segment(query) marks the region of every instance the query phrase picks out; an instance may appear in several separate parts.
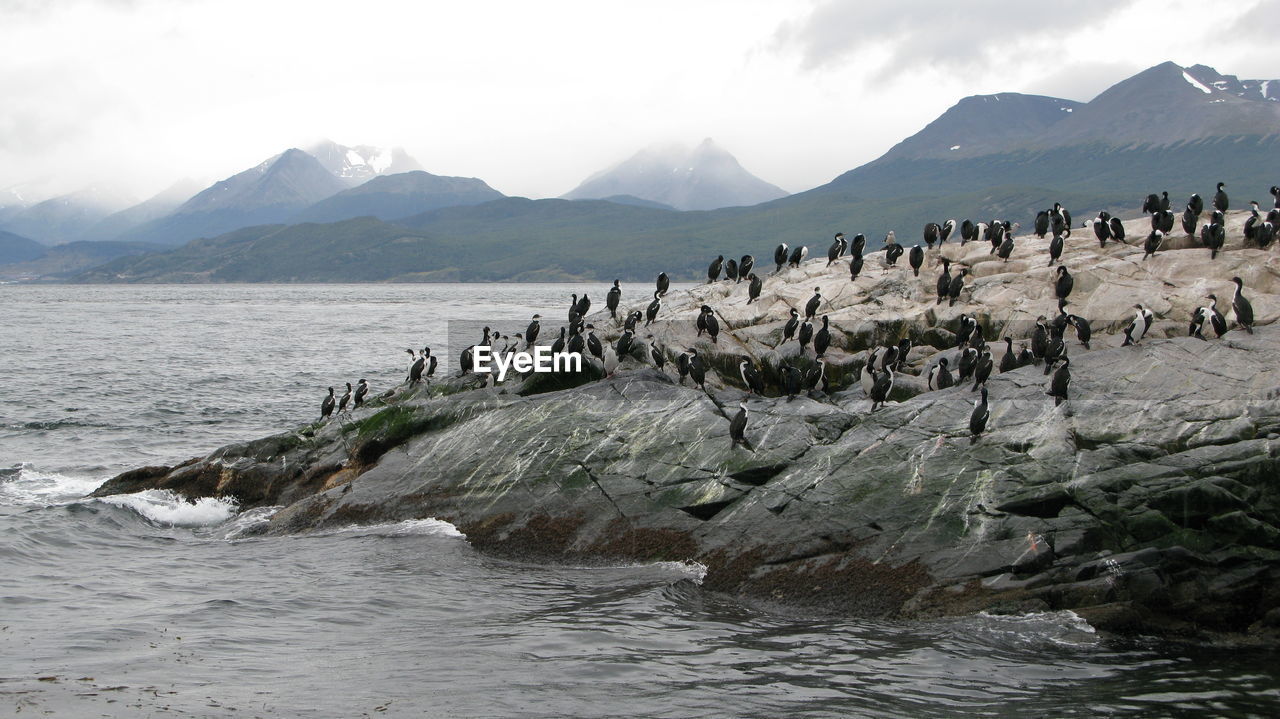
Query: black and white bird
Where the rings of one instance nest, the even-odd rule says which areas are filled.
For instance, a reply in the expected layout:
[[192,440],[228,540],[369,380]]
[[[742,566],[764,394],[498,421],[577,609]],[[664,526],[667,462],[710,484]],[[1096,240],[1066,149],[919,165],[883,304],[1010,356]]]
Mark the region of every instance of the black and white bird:
[[1138,344],[1145,335],[1153,321],[1154,317],[1152,312],[1144,308],[1141,304],[1136,304],[1134,308],[1136,312],[1133,318],[1125,330],[1125,339],[1121,346],[1129,346]]
[[1229,201],[1227,193],[1225,191],[1226,184],[1219,181],[1213,201],[1213,206],[1217,211],[1225,213],[1229,208]]
[[730,257],[724,264],[725,275],[727,280],[737,282],[739,272],[736,260]]
[[534,314],[531,321],[527,327],[524,336],[525,344],[526,348],[533,346],[536,342],[540,334],[540,314]]
[[579,316],[584,318],[588,315],[592,303],[588,295],[585,292],[578,301],[576,308],[576,311]]
[[1075,328],[1077,338],[1086,350],[1090,349],[1091,333],[1091,324],[1086,318],[1073,314],[1069,314],[1067,320]]
[[566,328],[561,326],[559,336],[552,344],[551,351],[554,354],[558,354],[565,351],[566,345]]
[[644,318],[644,313],[637,309],[629,313],[624,323],[624,330],[635,330],[638,325],[640,320]]
[[665,272],[660,272],[656,280],[656,286],[657,294],[664,297],[669,289],[670,284],[670,280],[668,276]]
[[901,245],[897,244],[895,239],[893,231],[890,231],[886,237],[885,244],[885,261],[888,266],[895,266],[898,259],[902,256],[904,249]]
[[1144,244],[1144,254],[1143,258],[1144,262],[1150,256],[1156,253],[1159,249],[1162,243],[1164,236],[1163,230],[1156,229],[1149,234]]
[[1220,211],[1215,211],[1211,216],[1209,222],[1204,225],[1201,230],[1201,243],[1211,251],[1211,260],[1216,259],[1216,256],[1225,244],[1225,216]]
[[352,398],[353,394],[352,386],[350,382],[346,382],[346,392],[340,399],[337,411],[340,413],[346,410],[347,407]]
[[1186,208],[1193,213],[1196,218],[1199,218],[1204,209],[1204,202],[1200,195],[1193,193],[1190,197]]
[[972,391],[976,391],[980,385],[984,386],[991,374],[993,369],[993,362],[991,353],[989,349],[985,348],[977,360],[973,370],[974,382]]
[[924,251],[917,243],[911,250],[909,256],[909,264],[913,271],[913,276],[918,277],[920,268],[922,267],[924,259]]
[[743,256],[739,262],[738,269],[738,282],[751,276],[751,273],[754,266],[754,259],[753,255],[748,254]]
[[620,281],[615,279],[612,287],[608,292],[606,298],[606,306],[610,313],[612,319],[617,320],[617,309],[620,303],[621,294]]
[[1066,355],[1066,346],[1062,331],[1051,327],[1049,341],[1044,355],[1045,365],[1044,375],[1049,374],[1053,366],[1058,360]]
[[581,355],[586,351],[586,339],[580,330],[575,329],[577,328],[572,328],[570,332],[567,344],[566,351],[570,353],[575,353]]
[[721,273],[724,261],[723,255],[718,255],[716,259],[711,262],[708,269],[708,282],[713,283],[717,281]]
[[748,299],[747,304],[750,304],[759,299],[762,289],[763,283],[760,277],[753,273],[749,275]]
[[925,225],[923,232],[923,238],[929,249],[933,249],[933,245],[939,240],[941,230],[941,226],[935,222],[930,222]]
[[698,387],[705,390],[705,378],[706,368],[695,349],[690,348],[686,350],[689,356],[688,371],[691,378]]
[[586,347],[589,354],[599,360],[603,360],[603,345],[601,341],[594,333],[595,328],[593,324],[586,324],[587,333],[586,342]]
[[822,358],[830,345],[831,335],[829,328],[829,316],[824,314],[822,317],[822,326],[816,333],[813,340],[813,344],[816,358]]
[[353,398],[353,407],[357,409],[362,405],[369,391],[367,380],[362,378],[358,381]]
[[951,234],[955,231],[957,224],[955,219],[948,219],[941,227],[939,238],[939,243],[945,243],[949,238]]
[[1182,227],[1187,237],[1195,237],[1198,223],[1199,215],[1193,211],[1192,207],[1188,205],[1183,212],[1181,220]]
[[1191,325],[1191,335],[1203,339],[1207,339],[1203,333],[1204,325],[1207,321],[1217,337],[1221,337],[1227,332],[1227,326],[1225,318],[1216,308],[1217,298],[1213,293],[1205,297],[1211,300],[1210,304],[1197,309]]
[[1014,248],[1014,242],[1012,234],[1005,234],[1001,242],[996,251],[997,256],[1005,262],[1007,262]]
[[957,363],[957,382],[963,383],[973,376],[974,369],[979,355],[976,349],[968,347],[961,350],[958,356]]
[[718,321],[712,309],[708,306],[704,306],[703,310],[705,315],[705,322],[706,330],[713,343],[718,343],[718,335],[720,330]]
[[1112,235],[1109,223],[1109,213],[1104,212],[1088,223],[1091,225],[1095,235],[1099,242],[1101,247],[1105,248],[1107,240],[1111,239]]
[[335,407],[336,400],[333,387],[329,387],[327,395],[322,402],[321,409],[321,420],[327,419],[332,413]]
[[975,443],[980,435],[985,431],[990,415],[988,404],[988,390],[984,385],[981,389],[981,396],[975,403],[971,413],[969,422],[970,438],[971,443]]
[[851,281],[857,279],[863,268],[864,264],[864,258],[860,251],[851,255],[850,268]]
[[656,368],[660,370],[664,369],[666,361],[666,355],[664,350],[657,342],[653,335],[648,335],[647,339],[649,343],[649,347],[648,351],[650,360]]
[[653,299],[646,309],[646,320],[645,327],[650,326],[657,316],[662,304],[661,295],[661,291],[655,291],[653,295]]
[[406,380],[409,385],[416,385],[421,381],[426,364],[426,360],[425,356],[416,356],[413,350],[411,349],[407,350],[413,359]]
[[936,390],[945,389],[953,385],[954,381],[948,366],[948,361],[945,357],[939,359],[937,363],[930,368],[927,377],[927,385],[930,390]]
[[787,243],[781,243],[775,249],[774,258],[776,266],[775,274],[779,273],[787,262],[789,256]]
[[731,440],[731,450],[735,448],[740,444],[746,449],[750,449],[746,442],[744,434],[748,419],[748,410],[745,400],[739,403],[739,410],[730,421],[729,433]]
[[827,255],[828,261],[828,267],[836,262],[843,252],[845,247],[844,238],[843,233],[837,233],[834,237],[832,244],[829,247]]
[[968,345],[978,326],[976,319],[966,314],[962,313],[958,318],[958,330],[956,334],[957,342],[957,346],[963,346]]
[[963,279],[969,272],[969,268],[962,268],[957,274],[953,276],[950,282],[949,295],[949,306],[954,306],[959,297],[964,287]]
[[634,333],[630,331],[624,331],[615,343],[613,348],[620,362],[620,359],[631,354],[635,346]]
[[799,312],[794,308],[790,308],[789,311],[790,318],[784,326],[782,344],[794,338],[800,324]]
[[950,260],[943,258],[941,260],[943,266],[943,270],[936,283],[937,303],[939,305],[949,297],[951,276],[950,273]]
[[821,294],[820,287],[815,287],[815,291],[813,296],[807,303],[805,309],[805,319],[810,320],[814,318],[821,303]]
[[879,407],[884,405],[891,393],[894,382],[894,373],[892,368],[886,368],[884,371],[876,375],[871,389],[869,395],[872,402],[870,411],[874,412]]
[[1049,332],[1045,316],[1041,315],[1036,319],[1036,326],[1032,336],[1030,350],[1035,362],[1043,360],[1048,349],[1049,341]]
[[676,357],[676,366],[680,384],[682,385],[685,379],[690,373],[692,357],[687,350]]
[[762,374],[756,369],[748,357],[744,356],[740,358],[739,364],[740,376],[745,387],[752,393],[758,395],[763,395],[764,391],[764,382]]
[[1065,265],[1059,265],[1057,272],[1058,276],[1055,282],[1055,294],[1058,299],[1066,299],[1070,294],[1074,285],[1074,280]]
[[808,247],[803,245],[795,248],[791,253],[788,263],[789,267],[799,267],[807,256],[808,252]]
[[854,238],[850,245],[849,254],[861,257],[865,252],[866,238],[864,234],[858,233]]
[[1237,323],[1250,334],[1253,334],[1254,316],[1253,308],[1248,300],[1242,294],[1243,282],[1240,277],[1236,276],[1231,279],[1236,285],[1236,289],[1232,304],[1233,309]]
[[1064,237],[1060,234],[1055,234],[1049,244],[1048,250],[1049,254],[1049,261],[1048,266],[1052,266],[1059,262],[1064,246]]
[[793,365],[786,363],[780,369],[780,384],[789,401],[793,400],[802,389],[803,377],[801,371]]
[[818,358],[805,375],[804,386],[809,389],[817,390],[826,394],[829,390],[829,384],[826,377],[826,365],[825,360]]
[[875,380],[875,368],[879,360],[877,355],[880,348],[876,347],[868,350],[867,357],[859,373],[859,382],[864,394],[869,397]]
[[1121,220],[1117,217],[1111,217],[1108,222],[1111,236],[1116,242],[1125,243],[1125,229]]
[[1006,350],[1002,357],[999,366],[1000,373],[1008,372],[1019,367],[1019,360],[1013,346],[1013,342],[1012,337],[1007,336],[1003,339],[1006,343]]
[[812,323],[807,319],[800,323],[797,337],[800,347],[802,353],[813,337],[814,332]]
[[1070,361],[1068,357],[1063,356],[1061,365],[1054,374],[1051,380],[1050,389],[1046,394],[1055,398],[1055,406],[1060,405],[1068,399],[1068,389],[1071,379],[1069,367]]

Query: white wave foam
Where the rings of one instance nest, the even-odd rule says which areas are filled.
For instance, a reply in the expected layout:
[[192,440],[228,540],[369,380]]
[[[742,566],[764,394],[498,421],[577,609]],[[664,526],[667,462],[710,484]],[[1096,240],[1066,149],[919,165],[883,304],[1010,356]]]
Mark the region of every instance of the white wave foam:
[[99,478],[80,478],[36,471],[32,465],[24,463],[15,467],[16,471],[4,470],[4,474],[0,474],[0,504],[13,506],[28,505],[46,505],[63,503],[80,499],[101,485],[106,480]]
[[400,522],[369,525],[354,525],[337,529],[331,532],[322,532],[321,535],[338,534],[364,536],[377,536],[390,537],[420,535],[439,536],[465,539],[465,535],[449,522],[432,518],[423,519],[405,520]]
[[261,507],[248,510],[234,517],[220,537],[226,540],[234,540],[242,537],[254,529],[268,522],[272,516],[283,507],[277,506]]
[[201,498],[192,504],[169,490],[147,490],[136,494],[116,495],[100,498],[101,502],[130,509],[157,524],[174,527],[197,527],[218,525],[225,522],[237,513],[237,504],[233,499]]
[[676,571],[695,583],[701,585],[708,571],[706,565],[701,563],[689,560],[682,561],[665,561],[655,563],[655,566]]

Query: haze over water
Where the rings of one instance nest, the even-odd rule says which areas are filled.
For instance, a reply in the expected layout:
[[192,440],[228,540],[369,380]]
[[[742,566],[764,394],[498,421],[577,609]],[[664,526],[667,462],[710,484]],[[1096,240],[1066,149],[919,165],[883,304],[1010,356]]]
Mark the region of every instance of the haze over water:
[[[315,419],[325,387],[367,377],[376,394],[403,379],[408,347],[432,346],[454,372],[458,347],[444,353],[446,321],[488,323],[511,335],[541,311],[545,335],[553,334],[577,285],[282,286],[0,286],[0,391],[0,689],[0,712],[60,716],[354,717],[1019,716],[1274,716],[1280,704],[1280,668],[1273,652],[1189,648],[1150,640],[1105,640],[1069,613],[905,623],[791,616],[701,590],[699,566],[673,563],[597,568],[525,565],[477,554],[451,526],[429,519],[296,537],[250,538],[244,531],[269,517],[270,509],[240,513],[228,502],[206,500],[191,506],[159,491],[97,500],[80,499],[104,479],[131,466],[177,462],[229,443],[289,429]],[[586,288],[602,304],[607,285]],[[624,284],[629,302],[648,295]]]

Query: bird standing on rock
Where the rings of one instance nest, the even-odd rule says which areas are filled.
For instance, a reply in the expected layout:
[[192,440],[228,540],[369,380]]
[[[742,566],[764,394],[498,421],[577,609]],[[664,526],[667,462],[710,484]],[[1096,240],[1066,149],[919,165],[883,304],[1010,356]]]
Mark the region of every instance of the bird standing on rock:
[[959,297],[964,286],[963,279],[969,272],[969,268],[962,268],[959,273],[951,278],[949,292],[949,306],[954,306]]
[[754,259],[753,255],[747,254],[742,257],[738,266],[738,276],[737,281],[740,281],[749,277],[754,265]]
[[[608,291],[606,299],[606,306],[610,313],[612,319],[617,320],[617,316],[616,312],[619,305],[621,296],[620,281],[615,278],[612,288]],[[532,345],[532,339],[528,342]]]
[[740,375],[742,380],[748,391],[757,395],[763,395],[764,391],[764,383],[762,375],[753,365],[748,357],[742,356],[739,362]]
[[670,286],[670,280],[668,276],[665,272],[660,272],[656,280],[656,288],[659,295],[665,296]]
[[937,304],[940,304],[948,298],[950,290],[950,283],[951,279],[950,270],[950,261],[946,258],[942,258],[943,272],[939,277],[936,284],[937,296]]
[[724,259],[723,255],[718,255],[716,259],[712,261],[708,269],[708,282],[713,283],[718,280],[722,270]]
[[1213,200],[1213,206],[1217,211],[1225,213],[1229,208],[1229,202],[1227,193],[1225,191],[1226,184],[1220,181],[1217,185],[1217,191]]
[[661,307],[662,302],[661,297],[661,291],[654,291],[653,298],[646,311],[646,320],[645,327],[648,327],[655,319]]
[[787,244],[781,243],[775,249],[774,258],[776,265],[775,274],[780,273],[787,262],[789,257]]
[[913,276],[918,277],[920,268],[922,267],[924,258],[924,251],[917,243],[911,250],[909,256],[909,264],[913,271]]
[[1253,310],[1251,304],[1242,294],[1243,282],[1239,276],[1231,278],[1236,285],[1236,290],[1232,304],[1237,323],[1250,334],[1253,334],[1254,316]]
[[729,431],[731,439],[731,450],[740,444],[742,444],[744,448],[749,449],[745,439],[744,434],[748,419],[748,414],[747,405],[745,400],[739,403],[739,410],[731,420]]
[[1071,379],[1069,368],[1070,361],[1068,357],[1062,356],[1062,364],[1054,374],[1051,381],[1050,390],[1047,394],[1055,398],[1055,406],[1060,405],[1068,399],[1068,389]]
[[815,291],[813,297],[807,302],[805,312],[805,319],[810,320],[814,318],[821,303],[821,296],[820,287],[815,287]]
[[346,382],[346,393],[341,397],[337,410],[339,414],[346,410],[348,404],[351,400],[353,393],[351,382]]
[[829,319],[828,315],[823,315],[822,320],[822,326],[815,335],[813,343],[816,358],[822,358],[830,345],[830,340]]
[[1137,311],[1130,323],[1125,330],[1125,339],[1121,346],[1129,346],[1138,344],[1145,335],[1153,321],[1153,313],[1146,309],[1140,304],[1133,306]]
[[790,318],[783,328],[783,338],[782,343],[789,341],[795,336],[800,324],[799,312],[794,308],[789,309]]
[[937,363],[930,368],[927,377],[927,387],[931,390],[938,390],[948,388],[954,384],[953,378],[948,368],[948,360],[944,357],[939,359]]
[[758,300],[761,293],[763,284],[761,278],[753,273],[749,275],[748,299],[747,304],[750,304],[755,301]]
[[883,406],[891,393],[894,382],[894,376],[892,368],[886,368],[884,371],[876,376],[869,395],[872,402],[870,411],[874,412],[879,407]]
[[802,245],[795,248],[792,252],[788,263],[790,267],[798,268],[804,260],[808,252],[807,246]]
[[1057,299],[1066,299],[1070,294],[1074,286],[1074,279],[1064,265],[1058,265],[1058,276],[1055,283],[1055,291]]
[[975,443],[980,435],[985,431],[990,416],[988,404],[988,391],[984,385],[981,389],[981,398],[975,402],[969,421],[970,437],[971,443]]
[[328,394],[322,402],[321,413],[321,420],[327,419],[333,412],[335,405],[334,387],[328,387]]

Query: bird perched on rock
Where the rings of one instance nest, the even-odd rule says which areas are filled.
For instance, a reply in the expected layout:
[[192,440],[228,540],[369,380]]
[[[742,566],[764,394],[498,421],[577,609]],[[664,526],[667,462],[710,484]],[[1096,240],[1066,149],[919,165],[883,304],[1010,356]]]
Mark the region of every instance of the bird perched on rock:
[[1058,299],[1066,299],[1070,294],[1074,286],[1074,279],[1064,265],[1058,265],[1058,276],[1055,282],[1055,294]]
[[851,281],[857,279],[863,268],[864,264],[864,259],[860,251],[851,255],[850,266]]
[[790,307],[789,312],[790,317],[788,321],[784,326],[782,343],[789,341],[794,337],[799,327],[801,321],[798,310]]
[[1250,334],[1253,334],[1254,316],[1253,309],[1249,301],[1242,294],[1243,282],[1239,276],[1231,278],[1236,285],[1236,291],[1233,300],[1232,305],[1237,323]]
[[808,250],[807,246],[802,245],[795,248],[791,254],[788,263],[789,267],[798,268],[807,256]]
[[869,395],[872,402],[871,411],[873,412],[879,407],[884,405],[892,391],[894,380],[894,374],[892,368],[886,368],[884,371],[876,376]]
[[358,381],[353,398],[353,407],[357,409],[362,405],[369,391],[367,380],[362,378]]
[[781,385],[789,401],[793,400],[797,394],[801,391],[803,378],[800,370],[796,367],[788,363],[781,366]]
[[1229,202],[1227,194],[1225,191],[1226,184],[1220,181],[1217,185],[1217,191],[1213,200],[1213,206],[1217,211],[1225,213],[1229,208]]
[[729,258],[724,265],[724,269],[727,280],[737,282],[739,272],[736,260]]
[[909,264],[913,271],[913,276],[918,277],[920,268],[922,267],[924,258],[924,251],[918,244],[913,246],[909,255]]
[[939,359],[937,363],[930,368],[927,377],[927,385],[930,390],[938,390],[948,388],[954,384],[954,380],[948,367],[948,360],[944,357]]
[[666,362],[666,355],[664,350],[657,342],[653,335],[647,335],[646,339],[649,341],[649,356],[650,360],[658,370],[663,370]]
[[1140,303],[1133,306],[1137,311],[1134,317],[1124,331],[1125,339],[1121,346],[1129,346],[1138,344],[1145,335],[1153,321],[1153,313],[1145,309]]
[[758,300],[762,290],[763,283],[760,277],[752,273],[749,276],[748,300],[747,305]]
[[346,392],[341,398],[337,409],[338,413],[345,411],[353,395],[352,386],[350,382],[346,382]]
[[1211,304],[1199,308],[1194,312],[1189,334],[1203,340],[1207,340],[1203,333],[1204,325],[1207,321],[1217,337],[1221,337],[1227,332],[1226,318],[1216,309],[1217,297],[1213,293],[1205,297],[1211,300]]
[[983,352],[976,361],[973,371],[974,375],[974,383],[971,391],[976,391],[980,385],[984,387],[992,372],[993,366],[993,362],[991,353],[989,349],[984,348]]
[[744,434],[748,419],[748,414],[747,405],[745,400],[739,403],[739,410],[730,421],[730,426],[729,431],[731,439],[731,450],[740,444],[746,449],[750,449],[746,442]]
[[1068,399],[1068,389],[1071,379],[1069,368],[1070,360],[1065,355],[1062,359],[1062,364],[1054,374],[1051,380],[1050,390],[1047,394],[1055,398],[1055,406],[1060,405]]
[[1000,372],[1004,373],[1012,370],[1018,368],[1019,362],[1017,355],[1013,347],[1013,342],[1012,337],[1007,336],[1003,339],[1006,343],[1006,350],[1000,361],[999,368]]
[[617,309],[619,305],[621,296],[620,281],[615,278],[612,288],[608,291],[606,299],[606,306],[610,313],[612,319],[617,320]]
[[1049,245],[1049,261],[1048,266],[1052,266],[1059,261],[1064,247],[1064,239],[1062,235],[1054,235]]
[[787,262],[789,256],[787,243],[781,243],[775,249],[774,258],[776,266],[775,274],[779,273]]
[[831,337],[829,326],[829,315],[822,315],[822,326],[817,332],[814,337],[813,344],[816,358],[822,358],[830,345]]
[[814,287],[814,294],[806,304],[805,313],[805,319],[810,320],[814,318],[821,303],[821,296],[820,287]]
[[708,268],[708,282],[713,283],[718,280],[723,267],[724,259],[723,255],[718,255],[716,259],[712,261]]
[[895,242],[894,232],[890,230],[885,240],[886,264],[890,266],[895,266],[898,259],[900,258],[904,251],[903,247]]
[[321,411],[321,420],[327,419],[332,413],[334,409],[336,400],[335,401],[334,387],[328,387],[328,394],[322,402]]
[[748,278],[754,266],[754,259],[753,255],[747,254],[742,257],[739,263],[738,270],[738,281]]
[[661,297],[661,291],[655,291],[653,295],[653,299],[646,309],[646,320],[645,327],[651,325],[660,310],[662,302]]
[[759,395],[763,395],[764,391],[764,382],[763,377],[759,371],[753,365],[748,357],[742,356],[739,362],[740,377],[747,388],[749,392]]
[[1162,243],[1164,237],[1164,233],[1161,229],[1156,229],[1149,234],[1144,244],[1144,261],[1150,256],[1156,253],[1159,249]]
[[980,435],[985,431],[990,415],[988,405],[988,390],[984,385],[981,389],[981,394],[980,399],[975,402],[969,421],[970,437],[971,443],[975,443]]
[[943,266],[943,270],[937,281],[936,287],[937,297],[937,304],[939,305],[949,297],[951,276],[950,273],[950,260],[942,257],[941,262]]
[[953,276],[950,282],[949,295],[949,306],[953,306],[959,298],[961,292],[964,287],[963,281],[965,276],[969,273],[969,268],[962,268],[957,274]]

